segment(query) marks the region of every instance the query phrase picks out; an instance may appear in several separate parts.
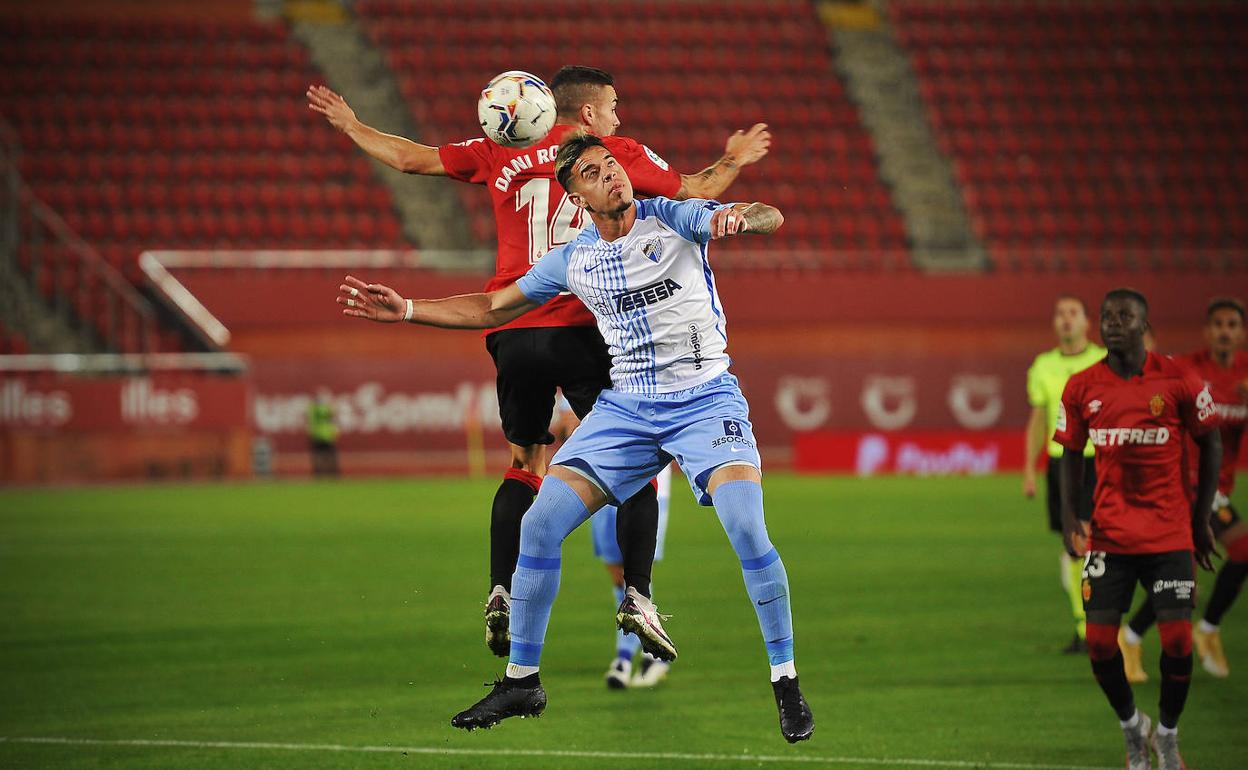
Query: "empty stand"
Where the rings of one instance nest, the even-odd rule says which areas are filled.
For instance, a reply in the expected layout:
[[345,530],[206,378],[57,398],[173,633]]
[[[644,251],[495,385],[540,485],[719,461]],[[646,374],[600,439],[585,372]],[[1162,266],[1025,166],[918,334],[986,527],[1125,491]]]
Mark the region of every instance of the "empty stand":
[[128,277],[137,277],[136,256],[145,249],[210,248],[372,248],[405,245],[388,190],[373,178],[365,156],[305,107],[305,86],[321,80],[283,25],[237,20],[40,19],[33,17],[0,18],[0,33],[8,43],[0,48],[0,113],[17,128],[23,150],[21,170],[36,195],[62,215],[67,223]]
[[996,0],[892,1],[892,20],[920,78],[931,121],[944,150],[951,155],[978,233],[1001,266],[1028,268],[1247,268],[1242,250],[1248,231],[1248,192],[1242,183],[1248,168],[1248,4],[1233,2],[1000,2]]
[[[809,3],[623,0],[606,5],[552,0],[525,3],[521,13],[492,4],[437,0],[361,0],[353,5],[372,40],[384,50],[419,123],[430,130],[423,140],[438,143],[479,136],[474,107],[481,88],[499,71],[524,68],[548,79],[562,64],[577,63],[600,67],[613,73],[620,96],[621,134],[640,139],[686,174],[696,172],[718,158],[731,131],[766,121],[775,135],[770,156],[747,170],[726,197],[736,200],[763,200],[778,205],[787,216],[783,229],[769,239],[730,239],[720,246],[721,263],[737,266],[827,266],[837,261],[829,252],[846,251],[888,255],[850,260],[855,266],[905,268],[908,264],[902,222],[877,174],[873,145],[834,71],[825,30]],[[471,214],[475,237],[492,242],[495,227],[487,194],[464,185],[458,191]],[[763,249],[781,254],[750,256]]]

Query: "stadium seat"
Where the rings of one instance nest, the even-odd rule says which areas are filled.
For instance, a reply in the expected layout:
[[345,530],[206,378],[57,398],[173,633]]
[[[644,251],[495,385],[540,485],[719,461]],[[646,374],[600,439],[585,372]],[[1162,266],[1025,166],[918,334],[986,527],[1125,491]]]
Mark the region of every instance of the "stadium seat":
[[[599,44],[595,12],[589,4],[550,0],[526,7],[526,15],[498,26],[493,6],[438,0],[359,0],[353,7],[369,39],[375,42],[396,74],[418,122],[429,129],[425,141],[437,143],[479,135],[472,106],[476,92],[497,72],[521,67],[546,77],[567,62],[600,62],[614,73],[620,93],[621,133],[643,141],[679,169],[693,173],[718,158],[731,131],[762,121],[770,124],[776,139],[768,159],[744,173],[728,194],[734,199],[775,201],[778,187],[802,191],[785,199],[786,226],[768,241],[769,269],[783,269],[787,254],[803,247],[817,230],[823,249],[841,250],[879,247],[904,252],[907,247],[903,224],[876,170],[873,145],[836,75],[826,33],[811,4],[786,0],[778,10],[773,3],[731,2],[731,20],[719,0],[690,0],[679,3],[627,0],[612,5],[612,39]],[[460,198],[470,211],[473,236],[486,246],[495,238],[491,201],[481,190],[466,188]],[[867,237],[826,223],[857,220],[881,223]],[[719,251],[757,250],[759,241],[725,240]],[[761,260],[727,260],[728,269],[762,269]],[[519,47],[517,40],[559,40],[559,45]],[[437,40],[429,40],[425,30],[438,28]],[[792,261],[810,268],[810,259]]]
[[889,6],[894,31],[909,54],[940,146],[950,154],[976,229],[1000,264],[1018,263],[1012,255],[1027,253],[1026,262],[1059,246],[1103,254],[1097,266],[1113,266],[1124,248],[1163,254],[1153,264],[1180,269],[1203,260],[1202,253],[1241,247],[1248,209],[1248,192],[1228,177],[1248,156],[1248,52],[1241,43],[1248,34],[1248,5],[1228,1],[1076,4],[966,1],[894,0]]

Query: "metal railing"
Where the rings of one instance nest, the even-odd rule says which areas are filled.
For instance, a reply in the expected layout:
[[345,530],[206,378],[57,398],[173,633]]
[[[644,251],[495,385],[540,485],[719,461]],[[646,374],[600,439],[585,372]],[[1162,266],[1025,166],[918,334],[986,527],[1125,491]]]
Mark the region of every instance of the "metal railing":
[[108,350],[120,353],[148,353],[155,350],[155,335],[158,323],[154,309],[122,275],[71,229],[57,213],[41,201],[21,179],[18,164],[20,153],[15,131],[0,120],[0,229],[0,258],[12,279],[25,280],[50,311],[58,314],[78,330],[87,332]]

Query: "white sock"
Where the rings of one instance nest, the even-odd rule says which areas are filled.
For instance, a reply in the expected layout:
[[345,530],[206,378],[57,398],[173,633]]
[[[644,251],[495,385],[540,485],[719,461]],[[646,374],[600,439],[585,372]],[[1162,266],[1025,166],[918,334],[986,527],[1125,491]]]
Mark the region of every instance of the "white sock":
[[1125,721],[1120,721],[1120,725],[1125,729],[1132,729],[1138,726],[1140,722],[1140,713],[1137,709],[1131,718]]
[[787,677],[793,679],[797,679],[797,674],[794,661],[790,661],[780,664],[771,666],[771,682],[776,682],[783,677]]
[[1198,629],[1203,633],[1209,634],[1210,633],[1216,633],[1219,627],[1216,625],[1210,624],[1207,620],[1203,619],[1198,622]]
[[1168,735],[1177,734],[1178,729],[1177,725],[1173,728],[1168,728],[1163,725],[1159,723],[1156,729],[1156,733],[1159,735]]
[[507,664],[505,675],[509,678],[519,679],[538,672],[539,666],[527,666],[510,663]]
[[1124,640],[1128,643],[1134,645],[1138,645],[1141,643],[1142,639],[1139,634],[1133,631],[1129,625],[1124,628]]

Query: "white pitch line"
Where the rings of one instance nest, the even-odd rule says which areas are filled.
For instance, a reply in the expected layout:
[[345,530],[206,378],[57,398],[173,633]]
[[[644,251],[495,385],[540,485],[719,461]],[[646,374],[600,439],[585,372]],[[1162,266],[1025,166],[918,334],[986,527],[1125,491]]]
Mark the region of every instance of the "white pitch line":
[[144,739],[119,739],[115,740],[59,737],[0,737],[0,742],[53,745],[249,750],[283,750],[288,751],[472,756],[515,756],[561,758],[682,761],[701,762],[738,762],[816,764],[862,764],[889,767],[973,768],[985,770],[1116,770],[1112,768],[1076,765],[907,758],[876,758],[864,757],[701,754],[666,752],[624,752],[524,749],[472,749],[433,747],[383,746],[265,742],[203,741]]

